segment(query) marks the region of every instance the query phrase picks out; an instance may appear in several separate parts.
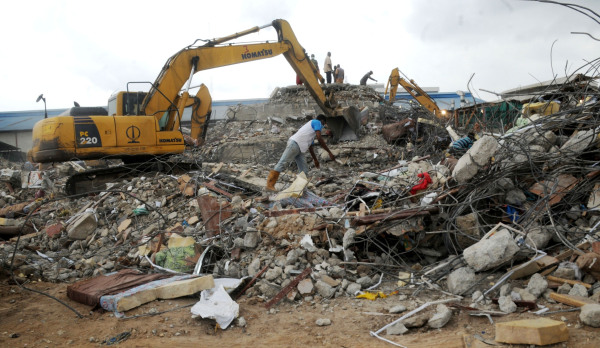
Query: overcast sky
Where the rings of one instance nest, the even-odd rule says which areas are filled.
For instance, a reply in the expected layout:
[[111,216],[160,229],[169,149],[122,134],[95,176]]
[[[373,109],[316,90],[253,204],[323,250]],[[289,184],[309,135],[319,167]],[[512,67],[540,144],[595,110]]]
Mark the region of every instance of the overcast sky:
[[[582,14],[560,5],[518,0],[443,0],[349,1],[278,0],[228,1],[92,1],[30,0],[26,1],[3,1],[0,6],[3,16],[0,26],[2,48],[0,56],[0,111],[43,109],[43,104],[36,102],[37,96],[43,92],[49,109],[71,107],[76,100],[83,106],[103,106],[114,91],[125,90],[128,81],[154,81],[168,57],[198,39],[208,39],[225,36],[280,18],[288,20],[301,45],[310,53],[315,54],[321,68],[327,52],[332,52],[332,62],[345,68],[347,83],[357,84],[362,76],[371,69],[379,82],[385,83],[391,70],[396,67],[423,87],[439,87],[441,91],[467,90],[468,79],[474,74],[469,88],[483,100],[495,100],[495,95],[480,90],[501,91],[579,72],[598,75],[587,63],[600,57],[600,41],[573,32],[586,32],[600,39],[600,25]],[[192,84],[206,83],[214,100],[245,98],[267,98],[276,87],[295,84],[295,74],[282,55],[270,59],[198,72]],[[274,28],[267,28],[243,38],[244,42],[277,40]],[[600,0],[584,1],[569,0],[600,13]]]

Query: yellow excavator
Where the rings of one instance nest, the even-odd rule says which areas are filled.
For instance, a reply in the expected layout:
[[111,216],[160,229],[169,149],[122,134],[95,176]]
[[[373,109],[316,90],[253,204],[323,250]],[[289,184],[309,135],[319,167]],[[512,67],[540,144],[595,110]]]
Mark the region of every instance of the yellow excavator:
[[448,118],[446,110],[441,110],[431,96],[428,95],[414,80],[410,79],[408,81],[400,76],[400,72],[398,68],[394,68],[391,73],[386,86],[385,93],[387,95],[389,87],[390,92],[389,97],[389,103],[394,103],[396,95],[398,89],[398,85],[400,85],[421,105],[439,119],[446,119]]
[[[341,107],[333,100],[333,94],[326,95],[319,83],[325,81],[300,45],[287,20],[278,19],[267,25],[254,27],[238,33],[209,41],[200,46],[193,44],[184,48],[168,59],[156,80],[147,92],[128,91],[118,92],[109,100],[108,115],[85,111],[99,108],[72,108],[70,114],[41,120],[33,128],[33,147],[30,154],[33,161],[38,163],[107,158],[128,158],[140,156],[156,156],[181,153],[185,150],[184,137],[180,127],[181,118],[185,109],[192,107],[192,139],[198,144],[202,143],[206,134],[206,128],[211,109],[211,99],[207,87],[202,85],[195,96],[189,94],[192,77],[198,71],[274,57],[283,54],[326,116],[330,117],[328,124],[336,137],[349,127],[358,135],[360,112],[356,107]],[[226,42],[271,26],[277,31],[278,38],[277,42],[249,44],[235,44]]]
[[[130,86],[136,83],[128,83],[126,91],[119,92],[109,98],[108,109],[79,107],[71,108],[68,114],[42,120],[36,123],[33,129],[33,146],[29,156],[33,162],[42,163],[111,158],[119,158],[128,163],[140,163],[159,156],[184,153],[185,147],[184,135],[180,126],[183,113],[191,108],[191,141],[197,145],[203,144],[211,111],[211,96],[206,86],[201,85],[196,95],[189,95],[193,75],[199,71],[274,57],[283,54],[328,119],[328,125],[336,142],[349,129],[358,136],[360,121],[360,111],[355,107],[341,107],[334,99],[333,93],[326,95],[319,82],[325,82],[301,46],[287,21],[278,19],[267,25],[254,27],[228,36],[207,41],[202,45],[193,44],[184,48],[169,58],[147,92],[130,91]],[[278,41],[250,44],[236,44],[229,41],[271,26],[276,29]],[[92,176],[85,172],[67,182],[66,193],[75,194],[79,180]],[[101,175],[115,173],[115,168],[92,175],[97,182]],[[129,169],[122,167],[121,172]]]

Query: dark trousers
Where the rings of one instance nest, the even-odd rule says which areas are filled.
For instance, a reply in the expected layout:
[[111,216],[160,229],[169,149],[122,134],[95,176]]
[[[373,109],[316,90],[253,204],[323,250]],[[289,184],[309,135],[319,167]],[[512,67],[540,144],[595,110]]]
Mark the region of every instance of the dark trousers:
[[332,73],[333,72],[330,71],[326,72],[326,79],[328,84],[331,83],[332,77]]

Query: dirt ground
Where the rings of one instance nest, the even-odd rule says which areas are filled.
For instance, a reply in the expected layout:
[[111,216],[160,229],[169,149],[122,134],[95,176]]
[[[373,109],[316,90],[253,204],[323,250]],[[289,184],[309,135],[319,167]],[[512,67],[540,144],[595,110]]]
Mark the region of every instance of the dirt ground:
[[[128,331],[131,336],[117,344],[123,347],[163,347],[169,345],[176,347],[247,347],[251,346],[274,347],[393,347],[393,345],[371,336],[370,331],[376,331],[403,314],[388,314],[388,309],[402,303],[412,310],[414,306],[410,297],[404,301],[399,301],[397,295],[373,301],[346,297],[329,300],[316,300],[312,302],[293,303],[283,300],[270,311],[266,310],[262,300],[243,296],[237,301],[240,306],[240,314],[247,322],[245,327],[238,326],[235,321],[226,330],[216,329],[214,319],[192,319],[189,307],[198,300],[191,297],[173,300],[156,301],[127,312],[127,316],[146,315],[129,319],[118,319],[112,313],[99,310],[91,311],[90,307],[69,300],[66,295],[67,284],[37,283],[28,285],[34,289],[45,292],[67,303],[84,316],[81,320],[68,308],[45,296],[25,290],[3,281],[0,287],[0,347],[30,347],[101,346],[102,342]],[[493,341],[495,328],[486,317],[471,316],[464,310],[454,310],[453,318],[444,328],[435,330],[413,329],[403,336],[389,336],[382,332],[381,336],[408,347],[491,347],[472,336],[477,334],[481,337]],[[567,321],[570,337],[568,342],[547,346],[552,347],[600,347],[600,329],[583,326],[579,321],[577,312],[564,312],[546,316],[553,319]],[[513,314],[493,319],[498,322],[537,317],[530,313]],[[320,318],[331,319],[331,326],[318,326],[315,321]],[[554,304],[552,310],[568,308]],[[435,295],[422,293],[430,297]]]

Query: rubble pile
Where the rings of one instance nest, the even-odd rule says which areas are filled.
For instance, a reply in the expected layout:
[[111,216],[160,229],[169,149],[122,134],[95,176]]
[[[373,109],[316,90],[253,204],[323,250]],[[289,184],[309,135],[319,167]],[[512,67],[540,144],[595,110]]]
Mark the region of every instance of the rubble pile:
[[[600,213],[600,156],[598,136],[600,116],[596,99],[574,105],[565,103],[562,110],[548,115],[522,114],[521,125],[508,131],[479,128],[474,145],[462,156],[453,157],[445,150],[449,143],[445,122],[417,110],[395,110],[387,105],[372,106],[379,101],[369,88],[338,86],[341,96],[370,105],[369,118],[362,128],[360,141],[330,145],[338,161],[332,163],[324,151],[318,152],[323,166],[306,173],[307,183],[300,185],[293,166],[283,173],[274,196],[262,192],[267,174],[277,161],[289,136],[312,115],[249,121],[226,121],[210,124],[206,145],[185,155],[202,163],[202,169],[178,176],[156,173],[113,182],[109,188],[84,197],[65,197],[61,191],[66,175],[80,164],[64,163],[38,171],[20,164],[4,163],[0,209],[2,227],[19,226],[19,230],[0,228],[4,241],[0,246],[0,264],[14,275],[14,281],[74,282],[127,268],[153,272],[191,273],[222,278],[245,279],[244,295],[272,301],[320,301],[343,296],[373,299],[399,289],[403,290],[403,309],[393,308],[396,314],[411,307],[411,315],[385,328],[388,334],[401,334],[426,324],[431,328],[442,328],[458,309],[486,315],[504,315],[526,307],[540,315],[556,302],[581,307],[581,323],[599,328],[600,259]],[[280,88],[272,102],[291,103],[307,98],[305,88]],[[421,291],[438,291],[444,302],[416,301]],[[384,138],[387,125],[394,126],[396,136]],[[430,306],[425,316],[412,314]],[[31,180],[33,174],[45,179]]]

